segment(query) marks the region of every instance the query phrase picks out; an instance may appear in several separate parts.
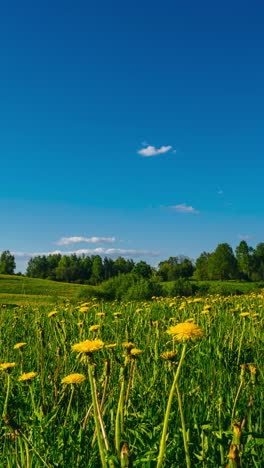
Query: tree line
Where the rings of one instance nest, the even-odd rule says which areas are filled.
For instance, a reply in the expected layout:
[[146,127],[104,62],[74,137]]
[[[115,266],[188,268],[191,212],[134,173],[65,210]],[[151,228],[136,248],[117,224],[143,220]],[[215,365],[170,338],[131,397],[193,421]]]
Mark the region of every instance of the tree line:
[[[29,260],[26,271],[27,277],[46,279],[65,282],[71,282],[96,285],[117,276],[130,273],[145,279],[154,279],[158,281],[174,281],[181,278],[200,280],[231,280],[260,281],[264,280],[264,243],[259,243],[255,249],[249,246],[246,241],[242,240],[234,251],[228,243],[220,243],[213,252],[202,252],[195,262],[184,256],[176,256],[160,262],[157,268],[152,267],[144,261],[135,262],[131,259],[120,257],[114,260],[108,257],[103,258],[99,255],[85,256],[53,254],[33,257]],[[16,266],[14,255],[7,250],[0,255],[0,274],[14,274]]]

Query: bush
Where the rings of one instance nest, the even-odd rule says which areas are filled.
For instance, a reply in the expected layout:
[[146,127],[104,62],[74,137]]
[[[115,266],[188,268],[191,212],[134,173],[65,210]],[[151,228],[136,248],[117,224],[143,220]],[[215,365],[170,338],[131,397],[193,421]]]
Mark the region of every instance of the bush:
[[192,283],[188,280],[184,278],[180,277],[173,284],[170,291],[170,294],[172,297],[177,296],[184,296],[186,297],[194,295],[197,292],[198,288],[195,284]]
[[148,300],[152,298],[154,296],[163,296],[164,292],[162,286],[158,283],[154,281],[150,281],[145,279],[140,279],[132,285],[128,290],[123,299],[128,300]]
[[164,294],[162,286],[158,283],[154,281],[145,279],[139,277],[133,273],[127,274],[121,274],[118,276],[110,279],[106,281],[101,285],[101,289],[104,299],[109,300],[115,300],[113,299],[122,300],[144,300],[151,299],[152,296],[160,296]]

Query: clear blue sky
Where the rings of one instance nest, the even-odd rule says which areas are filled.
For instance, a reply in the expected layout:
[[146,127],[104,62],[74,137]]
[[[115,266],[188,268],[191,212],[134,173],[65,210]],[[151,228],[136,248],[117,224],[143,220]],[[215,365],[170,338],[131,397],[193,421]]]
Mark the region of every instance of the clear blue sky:
[[109,252],[139,259],[143,259],[154,265],[172,255],[185,254],[195,259],[203,250],[211,251],[221,242],[229,242],[233,248],[245,237],[253,247],[264,239],[264,131],[264,4],[259,1],[146,1],[50,1],[2,2],[0,16],[0,148],[1,172],[0,195],[0,251],[8,249],[16,254],[17,269],[23,271],[31,254],[65,251]]

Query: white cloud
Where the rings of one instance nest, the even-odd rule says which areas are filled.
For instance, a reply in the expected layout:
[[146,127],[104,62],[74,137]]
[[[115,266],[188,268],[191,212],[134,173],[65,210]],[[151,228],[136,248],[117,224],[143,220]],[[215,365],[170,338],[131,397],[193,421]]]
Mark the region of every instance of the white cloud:
[[197,214],[200,212],[193,207],[188,205],[184,203],[182,204],[181,204],[169,207],[176,211],[182,213],[186,213]]
[[143,155],[141,156],[148,157],[155,156],[166,153],[171,150],[172,150],[172,146],[161,146],[160,148],[156,148],[155,146],[148,145],[147,147],[142,149],[138,151],[138,154]]
[[116,238],[114,237],[98,237],[94,236],[89,238],[80,236],[73,236],[71,237],[63,237],[56,242],[55,244],[60,245],[67,245],[79,243],[89,243],[94,244],[111,243],[115,242]]
[[254,238],[254,236],[250,235],[245,235],[239,234],[238,237],[239,239],[244,240],[249,240]]
[[151,257],[155,257],[160,255],[160,251],[144,250],[129,249],[107,248],[103,248],[99,247],[94,249],[81,249],[70,251],[66,251],[56,250],[48,252],[11,252],[15,257],[24,258],[30,258],[38,256],[46,256],[54,254],[69,255],[76,254],[77,256],[84,255],[94,255],[111,256],[115,257],[119,256],[142,257],[147,256]]

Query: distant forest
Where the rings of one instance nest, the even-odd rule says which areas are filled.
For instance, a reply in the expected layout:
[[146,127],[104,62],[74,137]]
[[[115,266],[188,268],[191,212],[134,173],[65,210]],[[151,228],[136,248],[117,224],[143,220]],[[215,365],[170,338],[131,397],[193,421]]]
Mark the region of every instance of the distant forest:
[[[249,246],[246,241],[242,240],[234,251],[228,243],[220,243],[212,253],[202,252],[195,262],[184,256],[176,256],[160,262],[157,268],[154,268],[144,261],[135,262],[131,259],[120,257],[114,260],[108,257],[103,258],[99,255],[87,256],[52,254],[33,257],[29,260],[26,271],[27,277],[46,279],[57,281],[96,285],[120,275],[128,274],[149,280],[164,282],[178,280],[179,278],[199,280],[231,280],[260,281],[264,280],[264,243],[259,243],[255,249]],[[16,266],[14,256],[7,250],[0,255],[0,274],[14,274]]]

